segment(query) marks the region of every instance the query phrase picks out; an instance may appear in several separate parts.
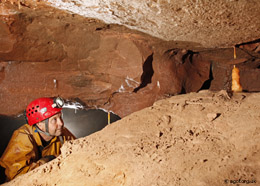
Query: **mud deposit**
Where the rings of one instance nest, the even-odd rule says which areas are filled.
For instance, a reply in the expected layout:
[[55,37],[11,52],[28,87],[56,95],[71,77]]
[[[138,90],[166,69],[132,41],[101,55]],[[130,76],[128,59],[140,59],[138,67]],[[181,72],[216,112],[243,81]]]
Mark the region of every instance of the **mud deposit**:
[[259,124],[260,116],[260,93],[239,93],[231,95],[224,91],[217,92],[201,91],[202,92],[176,96],[155,102],[153,106],[134,113],[106,127],[102,130],[89,136],[66,143],[62,148],[62,154],[56,159],[24,175],[18,177],[5,185],[42,185],[111,185],[115,186],[120,185],[140,185],[144,186],[159,185],[217,185],[225,185],[225,179],[230,185],[232,180],[247,180],[255,182],[249,185],[259,185],[260,158],[260,128]]

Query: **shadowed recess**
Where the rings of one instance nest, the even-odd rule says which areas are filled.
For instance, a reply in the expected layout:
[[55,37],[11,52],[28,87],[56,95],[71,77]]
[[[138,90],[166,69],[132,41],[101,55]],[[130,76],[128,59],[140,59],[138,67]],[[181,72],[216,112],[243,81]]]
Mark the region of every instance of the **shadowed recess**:
[[153,77],[154,72],[152,64],[153,60],[153,53],[149,56],[148,56],[143,65],[143,73],[141,77],[141,83],[139,87],[135,88],[133,92],[135,92],[135,93],[146,86],[147,86],[147,84],[151,83],[152,75]]
[[212,71],[212,65],[211,63],[210,68],[209,79],[205,81],[201,88],[199,89],[201,90],[205,90],[210,88],[212,80],[214,79]]

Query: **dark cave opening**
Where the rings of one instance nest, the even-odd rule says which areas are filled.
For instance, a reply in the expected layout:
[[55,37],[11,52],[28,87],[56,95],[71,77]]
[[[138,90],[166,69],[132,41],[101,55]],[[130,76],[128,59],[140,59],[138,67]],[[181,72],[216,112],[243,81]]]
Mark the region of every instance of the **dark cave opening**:
[[147,86],[147,84],[151,83],[153,74],[154,74],[153,65],[152,67],[153,59],[153,53],[149,56],[148,56],[143,65],[143,74],[141,76],[141,82],[140,86],[137,86],[139,87],[135,88],[133,92],[135,92],[135,93],[146,86]]
[[180,94],[186,94],[186,91],[184,87],[182,85],[182,88]]
[[210,89],[211,83],[214,78],[213,79],[212,65],[211,63],[210,66],[209,79],[205,81],[200,89],[201,90],[206,90]]
[[[106,126],[108,125],[108,113],[102,110],[98,109],[81,110],[77,110],[65,108],[64,110],[63,108],[64,122],[66,127],[78,138],[87,136],[98,131],[102,129]],[[122,119],[114,113],[110,113],[110,123],[112,123],[116,121]]]
[[260,39],[257,39],[252,41],[240,43],[235,45],[235,47],[239,47],[243,45],[246,45],[258,43],[260,42]]

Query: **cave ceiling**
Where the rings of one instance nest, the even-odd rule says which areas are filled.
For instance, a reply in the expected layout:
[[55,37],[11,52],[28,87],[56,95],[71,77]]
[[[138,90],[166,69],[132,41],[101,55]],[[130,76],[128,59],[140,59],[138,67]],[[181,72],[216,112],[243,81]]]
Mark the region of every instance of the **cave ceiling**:
[[19,3],[19,6],[33,5],[37,6],[37,4],[42,3],[64,10],[74,14],[78,14],[88,18],[92,18],[100,20],[108,24],[119,24],[135,30],[141,31],[164,40],[170,40],[187,41],[197,43],[205,47],[223,47],[232,46],[244,42],[248,42],[259,38],[260,32],[260,10],[260,0],[219,0],[215,1],[195,0],[133,0],[129,1],[123,0],[36,0],[10,0],[10,2]]
[[214,1],[196,0],[133,0],[129,1],[123,0],[63,0],[48,0],[45,2],[54,7],[87,17],[98,19],[110,24],[116,24],[123,25],[129,28],[141,31],[164,40],[174,40],[194,42],[200,44],[205,47],[222,47],[231,46],[243,42],[251,41],[259,38],[260,32],[260,0],[218,0]]

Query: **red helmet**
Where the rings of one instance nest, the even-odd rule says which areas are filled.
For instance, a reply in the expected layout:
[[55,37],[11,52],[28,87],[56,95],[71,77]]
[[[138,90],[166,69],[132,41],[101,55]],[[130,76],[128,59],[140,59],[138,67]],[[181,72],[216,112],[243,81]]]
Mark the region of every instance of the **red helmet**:
[[[46,119],[58,113],[63,109],[61,108],[59,108],[60,104],[55,103],[58,98],[54,99],[50,98],[38,98],[30,103],[27,107],[26,110],[26,116],[28,120],[28,123],[29,125],[33,125]],[[63,101],[62,98],[61,100]],[[57,107],[58,106],[58,109]]]

